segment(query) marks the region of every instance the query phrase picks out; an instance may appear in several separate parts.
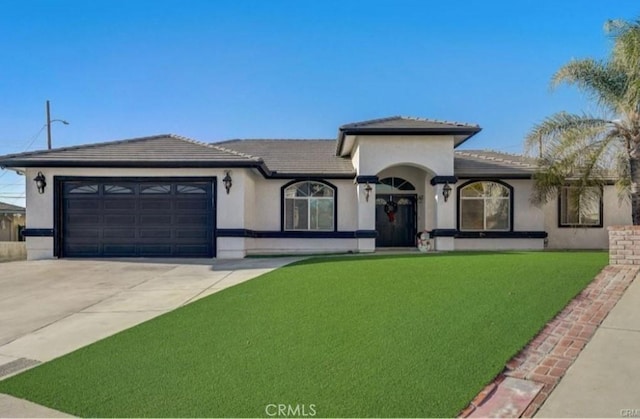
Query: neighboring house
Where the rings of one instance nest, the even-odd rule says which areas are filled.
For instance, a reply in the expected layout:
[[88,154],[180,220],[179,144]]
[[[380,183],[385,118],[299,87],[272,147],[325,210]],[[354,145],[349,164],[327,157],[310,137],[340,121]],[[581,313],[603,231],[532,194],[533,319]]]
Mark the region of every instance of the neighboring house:
[[580,248],[607,248],[606,225],[630,223],[629,204],[617,200],[613,186],[604,188],[602,200],[593,204],[589,215],[571,205],[570,188],[562,192],[558,200],[540,208],[530,205],[535,162],[524,157],[494,152],[454,150],[481,130],[477,125],[403,117],[393,117],[340,126],[337,140],[237,140],[208,144],[173,135],[165,135],[2,156],[0,165],[25,173],[28,223],[25,233],[29,258],[150,256],[242,258],[247,255],[335,252],[372,252],[379,248],[416,246],[416,233],[430,230],[434,250]]
[[0,242],[5,241],[18,241],[22,240],[20,233],[25,224],[25,208],[18,206],[2,202],[0,202]]

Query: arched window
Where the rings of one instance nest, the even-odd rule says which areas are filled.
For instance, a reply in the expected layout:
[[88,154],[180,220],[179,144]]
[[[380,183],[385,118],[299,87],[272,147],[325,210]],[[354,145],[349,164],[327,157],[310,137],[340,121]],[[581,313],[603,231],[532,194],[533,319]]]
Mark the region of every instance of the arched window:
[[462,185],[459,191],[459,229],[462,231],[507,231],[511,230],[512,224],[511,217],[512,195],[512,188],[508,185],[492,181],[476,181]]
[[380,179],[376,188],[376,193],[384,194],[395,193],[401,193],[405,192],[415,191],[414,185],[404,179],[396,177],[388,177],[386,178]]
[[327,184],[314,181],[303,181],[292,184],[284,189],[284,229],[291,231],[333,231],[335,222],[334,218],[335,210],[335,188]]

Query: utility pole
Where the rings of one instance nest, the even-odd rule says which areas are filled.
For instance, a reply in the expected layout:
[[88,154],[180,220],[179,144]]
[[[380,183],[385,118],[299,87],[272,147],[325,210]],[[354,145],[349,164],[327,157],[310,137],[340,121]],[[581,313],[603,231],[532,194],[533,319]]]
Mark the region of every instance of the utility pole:
[[60,122],[64,124],[65,125],[70,125],[68,124],[70,123],[65,120],[59,119],[50,120],[50,101],[46,99],[46,116],[47,138],[47,142],[48,150],[51,150],[52,146],[51,131],[51,123],[54,122]]
[[52,146],[51,135],[51,130],[50,109],[50,102],[48,99],[46,102],[46,110],[47,138],[47,142],[48,150],[51,150]]

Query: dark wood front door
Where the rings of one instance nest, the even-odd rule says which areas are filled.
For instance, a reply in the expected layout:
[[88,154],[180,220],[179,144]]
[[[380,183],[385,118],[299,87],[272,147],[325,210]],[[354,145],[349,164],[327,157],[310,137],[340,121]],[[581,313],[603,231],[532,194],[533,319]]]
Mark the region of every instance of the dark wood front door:
[[376,241],[376,247],[410,247],[416,245],[416,195],[385,195],[376,195],[376,230],[378,234]]

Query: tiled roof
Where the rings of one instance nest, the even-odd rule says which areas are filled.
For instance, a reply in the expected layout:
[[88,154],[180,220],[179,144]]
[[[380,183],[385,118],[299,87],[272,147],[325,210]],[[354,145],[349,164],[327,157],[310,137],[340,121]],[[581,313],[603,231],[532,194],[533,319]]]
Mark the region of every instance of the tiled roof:
[[269,169],[274,172],[282,174],[291,173],[300,174],[304,173],[317,174],[356,174],[350,159],[335,156],[335,140],[313,139],[304,140],[298,139],[245,139],[243,140],[232,140],[218,143],[214,143],[214,145],[239,152],[261,157]]
[[25,208],[23,207],[18,206],[10,204],[4,202],[0,202],[0,213],[25,213]]
[[144,163],[148,165],[167,163],[184,163],[215,162],[226,163],[261,162],[260,159],[235,151],[171,134],[159,135],[109,142],[22,153],[4,156],[0,156],[0,165],[9,167],[32,166],[36,165],[47,166],[54,164],[71,164],[75,162],[78,166],[102,164],[125,163]]
[[362,134],[367,135],[452,135],[454,139],[454,146],[457,147],[482,130],[479,125],[456,122],[410,117],[394,116],[383,118],[346,124],[339,127],[338,140],[336,146],[336,154],[342,156],[350,154],[353,142],[346,139],[347,136],[357,135]]
[[463,123],[451,121],[401,116],[394,116],[352,123],[340,126],[340,130],[355,128],[384,129],[456,129],[460,128],[467,129],[480,129],[479,125]]
[[456,150],[454,157],[454,172],[456,176],[530,176],[537,168],[535,160],[524,156],[494,151],[474,150]]

